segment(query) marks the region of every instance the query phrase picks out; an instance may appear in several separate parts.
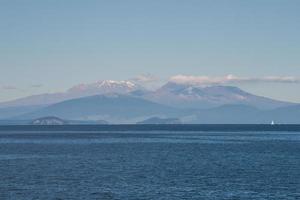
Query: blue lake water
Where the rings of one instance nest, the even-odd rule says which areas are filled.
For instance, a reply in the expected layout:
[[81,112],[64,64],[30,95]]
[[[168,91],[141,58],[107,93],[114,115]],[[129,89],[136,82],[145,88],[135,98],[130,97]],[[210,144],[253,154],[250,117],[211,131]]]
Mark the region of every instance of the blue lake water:
[[46,131],[32,130],[23,131],[19,130],[0,130],[0,199],[23,199],[101,199],[106,200],[121,199],[156,199],[160,200],[205,199],[300,199],[300,132],[244,131],[190,131],[154,130],[133,131],[95,130],[91,131],[50,130]]

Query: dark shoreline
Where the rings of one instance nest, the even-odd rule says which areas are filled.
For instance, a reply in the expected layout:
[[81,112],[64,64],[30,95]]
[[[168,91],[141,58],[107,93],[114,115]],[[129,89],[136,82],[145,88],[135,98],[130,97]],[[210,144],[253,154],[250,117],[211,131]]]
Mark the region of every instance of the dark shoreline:
[[166,125],[162,124],[154,125],[149,124],[145,125],[135,124],[124,124],[120,125],[0,125],[0,131],[175,131],[173,132],[180,131],[222,131],[220,132],[239,131],[277,131],[296,132],[300,132],[300,124],[293,124],[289,125],[285,124],[280,125],[258,124],[201,124],[203,125],[195,124],[171,124]]

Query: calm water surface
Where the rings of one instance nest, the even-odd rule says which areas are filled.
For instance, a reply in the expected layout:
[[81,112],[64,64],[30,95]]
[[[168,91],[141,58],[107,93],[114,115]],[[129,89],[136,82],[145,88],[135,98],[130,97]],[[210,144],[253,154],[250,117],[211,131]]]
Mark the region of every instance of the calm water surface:
[[23,199],[98,199],[109,200],[118,199],[123,200],[153,199],[158,200],[209,199],[300,199],[300,132],[207,132],[135,131],[82,132],[78,131],[34,131],[26,132],[1,130],[0,135],[0,199]]

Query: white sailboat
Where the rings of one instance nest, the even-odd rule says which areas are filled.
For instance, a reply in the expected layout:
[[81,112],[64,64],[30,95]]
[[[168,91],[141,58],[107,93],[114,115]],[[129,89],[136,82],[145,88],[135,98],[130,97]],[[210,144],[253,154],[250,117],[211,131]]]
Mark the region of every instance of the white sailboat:
[[275,123],[272,119],[271,125],[275,125]]

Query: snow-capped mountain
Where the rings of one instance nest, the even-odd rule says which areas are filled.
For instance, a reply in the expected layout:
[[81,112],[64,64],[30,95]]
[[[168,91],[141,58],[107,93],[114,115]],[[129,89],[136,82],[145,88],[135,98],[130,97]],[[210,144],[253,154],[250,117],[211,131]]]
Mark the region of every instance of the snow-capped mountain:
[[17,99],[12,101],[0,103],[0,108],[3,107],[29,106],[36,105],[48,105],[71,99],[95,95],[106,94],[110,93],[125,94],[138,90],[145,90],[137,84],[130,81],[123,81],[105,80],[103,81],[98,81],[94,83],[86,84],[80,84],[75,86],[71,88],[65,92],[45,94],[35,95],[23,98]]
[[151,93],[148,93],[143,97],[149,100],[170,106],[181,108],[210,108],[230,104],[239,104],[252,106],[263,109],[271,109],[279,107],[291,105],[290,103],[275,100],[251,94],[242,90],[237,87],[229,86],[222,86],[218,85],[212,86],[205,86],[201,85],[184,83],[169,82],[157,90]]

